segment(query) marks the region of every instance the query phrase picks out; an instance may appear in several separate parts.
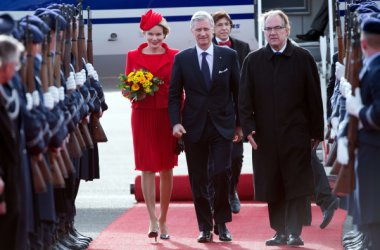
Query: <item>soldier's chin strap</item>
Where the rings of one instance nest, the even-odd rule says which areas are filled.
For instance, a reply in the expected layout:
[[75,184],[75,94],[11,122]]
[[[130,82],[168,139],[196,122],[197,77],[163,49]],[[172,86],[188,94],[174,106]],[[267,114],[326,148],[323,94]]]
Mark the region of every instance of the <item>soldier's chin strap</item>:
[[[7,94],[5,90],[3,85],[0,84],[0,92],[2,96],[5,101],[5,107],[9,116],[11,120],[15,120],[17,117],[19,113],[20,107],[20,103],[18,94],[16,89],[12,88],[11,93],[10,95]],[[14,103],[13,110],[9,110],[13,107],[10,106]]]

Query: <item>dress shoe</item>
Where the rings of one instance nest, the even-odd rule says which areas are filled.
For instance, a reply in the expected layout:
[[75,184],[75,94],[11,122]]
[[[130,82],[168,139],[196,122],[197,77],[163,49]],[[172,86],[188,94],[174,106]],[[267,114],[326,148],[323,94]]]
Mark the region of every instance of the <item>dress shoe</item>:
[[205,243],[212,242],[213,234],[209,231],[201,231],[197,239],[198,242],[201,243]]
[[232,241],[232,237],[228,229],[225,224],[226,223],[221,223],[223,224],[217,224],[218,232],[219,236],[219,240],[222,241]]
[[60,243],[65,247],[72,250],[79,250],[86,249],[87,247],[87,246],[79,242],[76,242],[71,239],[67,237],[65,237],[61,239],[60,238],[59,243]]
[[85,238],[87,242],[88,241],[90,242],[94,239],[90,238],[92,237],[86,236],[77,231],[78,230],[74,227],[73,226],[70,232],[70,234],[71,234],[78,238]]
[[323,212],[323,220],[321,224],[320,223],[320,228],[323,229],[330,223],[335,211],[339,206],[339,198],[336,197],[330,204]]
[[287,241],[287,245],[294,246],[299,246],[304,245],[304,243],[302,239],[298,235],[290,234]]
[[266,245],[269,246],[273,246],[286,245],[287,243],[287,236],[285,234],[281,234],[277,233],[273,236],[274,237],[266,241]]
[[236,214],[240,212],[240,207],[241,207],[239,198],[237,192],[235,191],[234,193],[229,196],[230,200],[230,204],[232,213],[235,213]]
[[323,36],[323,33],[319,31],[312,29],[305,34],[299,34],[295,36],[300,40],[305,41],[318,41],[320,36]]

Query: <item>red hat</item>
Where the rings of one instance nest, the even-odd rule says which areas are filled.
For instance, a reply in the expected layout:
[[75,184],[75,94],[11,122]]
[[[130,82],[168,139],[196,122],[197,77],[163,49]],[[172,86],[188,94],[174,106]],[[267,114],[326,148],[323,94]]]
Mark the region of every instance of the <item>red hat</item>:
[[162,15],[156,12],[153,12],[151,8],[145,15],[142,15],[140,23],[140,26],[141,30],[146,31],[150,29],[161,22],[162,18]]

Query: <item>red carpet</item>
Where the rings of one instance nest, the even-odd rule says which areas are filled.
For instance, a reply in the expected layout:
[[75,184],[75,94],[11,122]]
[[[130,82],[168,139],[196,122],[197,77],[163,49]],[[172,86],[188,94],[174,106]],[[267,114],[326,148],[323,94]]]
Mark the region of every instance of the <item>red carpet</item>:
[[[171,201],[192,201],[192,196],[189,179],[188,175],[174,175],[173,178],[173,190],[171,198]],[[253,174],[241,174],[239,180],[238,187],[237,187],[239,195],[240,200],[245,201],[253,201],[254,196],[253,187]],[[141,186],[141,176],[139,175],[135,177],[134,191],[135,197],[138,202],[144,201]],[[156,199],[158,202],[159,196],[159,183],[160,179],[159,176],[156,176]]]
[[[172,238],[167,241],[158,239],[158,243],[147,237],[148,225],[148,216],[144,203],[139,203],[135,206],[127,211],[110,225],[94,240],[88,249],[97,250],[116,249],[120,250],[141,249],[230,249],[246,250],[251,249],[295,249],[287,246],[277,247],[269,247],[265,246],[265,241],[273,236],[274,232],[270,229],[266,205],[258,203],[246,203],[242,204],[241,212],[237,215],[233,215],[233,222],[228,223],[228,227],[233,237],[233,242],[222,243],[214,234],[214,243],[202,244],[197,242],[198,231],[194,208],[192,203],[172,203],[169,210],[168,225]],[[304,228],[302,235],[305,245],[300,249],[312,249],[333,250],[342,249],[340,241],[342,227],[346,211],[340,210],[336,212],[332,221],[327,228],[321,230],[319,227],[322,215],[318,206],[313,205],[312,209],[313,213],[313,221],[311,226]]]

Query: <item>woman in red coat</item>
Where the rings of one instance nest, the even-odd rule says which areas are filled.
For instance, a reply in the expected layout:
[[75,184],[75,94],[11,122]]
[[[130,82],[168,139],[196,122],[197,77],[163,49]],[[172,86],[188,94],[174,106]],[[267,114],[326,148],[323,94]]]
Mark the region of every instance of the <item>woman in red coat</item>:
[[[141,44],[136,50],[129,51],[127,57],[126,75],[135,70],[146,69],[164,82],[159,86],[159,90],[152,95],[148,95],[142,100],[132,102],[132,115],[131,120],[133,139],[135,163],[135,169],[142,171],[142,191],[147,208],[150,220],[148,237],[153,238],[157,238],[159,230],[161,239],[168,239],[170,238],[166,224],[166,220],[172,189],[173,167],[178,165],[178,157],[175,153],[176,140],[173,136],[168,114],[168,93],[171,73],[174,57],[178,50],[171,49],[163,41],[170,30],[166,21],[159,13],[149,10],[141,19],[140,26],[147,41]],[[160,214],[158,219],[155,212],[155,176],[158,171],[160,178]]]

